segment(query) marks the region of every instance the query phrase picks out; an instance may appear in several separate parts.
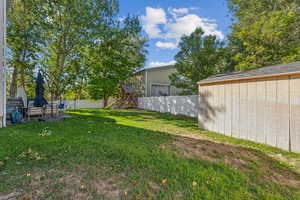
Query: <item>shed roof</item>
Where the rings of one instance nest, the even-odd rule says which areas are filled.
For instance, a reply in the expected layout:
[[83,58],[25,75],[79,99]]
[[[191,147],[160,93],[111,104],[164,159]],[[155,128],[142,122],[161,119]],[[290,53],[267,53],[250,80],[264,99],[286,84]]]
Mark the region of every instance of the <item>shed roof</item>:
[[300,62],[293,62],[295,63],[284,64],[274,65],[246,71],[230,72],[213,76],[198,82],[198,84],[202,85],[207,84],[222,82],[225,82],[237,80],[243,80],[254,79],[271,77],[289,75],[300,73]]

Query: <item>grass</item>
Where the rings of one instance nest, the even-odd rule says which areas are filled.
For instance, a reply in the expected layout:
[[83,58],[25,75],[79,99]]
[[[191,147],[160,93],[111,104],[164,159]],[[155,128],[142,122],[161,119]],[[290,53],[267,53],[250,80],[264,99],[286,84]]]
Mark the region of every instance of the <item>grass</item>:
[[133,110],[90,110],[83,110],[69,111],[72,117],[64,121],[50,122],[36,122],[13,126],[0,130],[0,197],[7,194],[14,192],[24,199],[179,199],[232,200],[247,199],[294,200],[300,199],[300,155],[260,144],[224,136],[206,131],[198,130],[196,119],[152,112]]

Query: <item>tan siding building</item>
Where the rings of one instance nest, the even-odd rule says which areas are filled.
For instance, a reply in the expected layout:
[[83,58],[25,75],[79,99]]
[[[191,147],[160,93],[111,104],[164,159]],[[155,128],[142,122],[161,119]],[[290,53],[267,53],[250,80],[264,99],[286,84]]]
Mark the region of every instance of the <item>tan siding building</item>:
[[199,116],[199,127],[229,136],[245,139],[266,144],[283,149],[296,152],[300,152],[300,62],[272,66],[244,72],[238,72],[220,75],[204,80],[199,82],[200,107]]
[[145,69],[136,73],[134,76],[134,84],[135,88],[139,91],[141,97],[142,96],[146,97],[153,96],[172,96],[177,95],[180,93],[180,89],[171,86],[171,82],[169,78],[171,74],[176,72],[176,70],[174,66],[161,66],[163,67],[158,67]]

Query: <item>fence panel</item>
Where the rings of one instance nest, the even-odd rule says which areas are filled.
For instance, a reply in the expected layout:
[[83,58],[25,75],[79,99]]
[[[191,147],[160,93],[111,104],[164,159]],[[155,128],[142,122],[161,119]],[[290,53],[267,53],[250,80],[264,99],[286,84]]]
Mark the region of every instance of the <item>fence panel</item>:
[[[96,100],[98,101],[90,100],[64,100],[60,103],[64,103],[67,107],[67,109],[94,109],[103,108],[104,106],[104,101],[102,100]],[[111,99],[108,100],[108,104],[112,103],[115,100],[111,98]],[[54,103],[59,104],[60,102],[61,101],[54,101]]]
[[165,113],[170,113],[176,115],[184,115],[193,117],[197,117],[198,113],[198,96],[196,95],[193,95],[189,96],[177,96],[155,97],[142,97],[138,99],[138,108],[142,109],[147,110],[155,111]]

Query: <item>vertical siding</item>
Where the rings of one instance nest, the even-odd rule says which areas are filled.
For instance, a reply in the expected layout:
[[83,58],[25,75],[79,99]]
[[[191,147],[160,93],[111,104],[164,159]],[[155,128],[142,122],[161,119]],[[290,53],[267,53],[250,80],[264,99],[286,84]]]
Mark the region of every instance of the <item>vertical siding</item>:
[[290,80],[290,134],[291,150],[300,153],[300,76],[292,76]]
[[215,87],[215,89],[216,95],[215,93],[216,101],[215,108],[217,109],[216,116],[216,124],[215,131],[221,133],[220,129],[221,115],[220,108],[221,110],[221,85],[219,85]]
[[235,137],[239,137],[239,131],[240,133],[239,126],[240,122],[239,117],[240,97],[240,91],[239,82],[234,82],[236,83],[232,83],[232,136]]
[[249,81],[234,81],[226,83],[204,86],[212,94],[208,101],[215,114],[212,120],[207,125],[207,130],[215,131],[233,137],[246,139],[266,144],[286,150],[290,150],[296,152],[300,152],[300,76],[286,76],[286,77],[262,79]]
[[248,128],[248,84],[246,81],[242,81],[241,83],[240,81],[240,103],[239,122],[240,126],[239,133],[239,137],[242,138],[246,139],[247,138]]
[[256,129],[257,129],[256,133],[256,137],[255,141],[259,142],[260,143],[265,143],[266,139],[265,126],[265,121],[266,111],[265,113],[266,107],[266,83],[264,80],[260,80],[258,81],[257,81],[256,100]]
[[247,139],[254,141],[256,141],[256,134],[257,130],[256,125],[256,114],[257,110],[256,109],[257,97],[256,92],[257,94],[257,82],[255,81],[249,81],[248,86],[248,100],[247,104],[248,108],[248,122]]
[[218,111],[219,115],[218,130],[219,133],[225,134],[225,85],[223,84],[221,85],[220,85],[219,89],[219,93],[218,97],[219,96],[218,100],[219,112]]
[[205,125],[206,121],[205,123],[205,118],[204,114],[206,113],[202,113],[203,111],[201,110],[201,106],[204,106],[200,104],[204,103],[200,100],[204,97],[205,97],[205,95],[206,87],[199,87],[198,90],[198,103],[199,107],[198,110],[199,108],[198,115],[198,127],[202,129],[206,129],[207,127]]
[[276,127],[274,122],[276,121],[276,115],[275,117],[276,112],[277,96],[277,80],[275,79],[270,79],[266,81],[266,107],[265,124],[266,122],[265,128],[266,140],[266,144],[273,146],[276,146]]
[[199,90],[198,106],[199,110],[198,112],[199,126],[202,129],[206,129],[211,130],[210,123],[211,125],[210,116],[211,118],[210,107],[210,99],[211,95],[209,89],[210,91],[210,87],[209,86],[207,87],[200,87]]
[[212,104],[211,102],[212,107],[214,110],[215,111],[211,121],[212,122],[211,127],[212,127],[212,131],[218,132],[217,131],[217,123],[218,113],[217,108],[218,96],[217,98],[218,92],[217,94],[218,90],[216,89],[218,89],[217,85],[213,85],[211,86],[212,98]]
[[289,116],[290,112],[289,107],[289,94],[290,96],[289,88],[289,77],[285,77],[277,79],[277,104],[276,113],[273,113],[275,118],[276,123],[274,124],[276,129],[276,133],[277,147],[281,148],[282,149],[289,150]]
[[225,135],[230,136],[231,136],[232,130],[231,131],[232,117],[232,84],[228,83],[230,84],[225,84],[225,95],[226,93],[225,100],[226,101],[225,104],[224,110],[225,114]]
[[213,87],[211,86],[207,86],[206,89],[206,102],[207,106],[206,110],[207,112],[205,117],[207,118],[207,121],[205,126],[209,127],[208,128],[208,130],[213,130],[213,123],[214,115],[213,110],[214,112],[213,105]]

